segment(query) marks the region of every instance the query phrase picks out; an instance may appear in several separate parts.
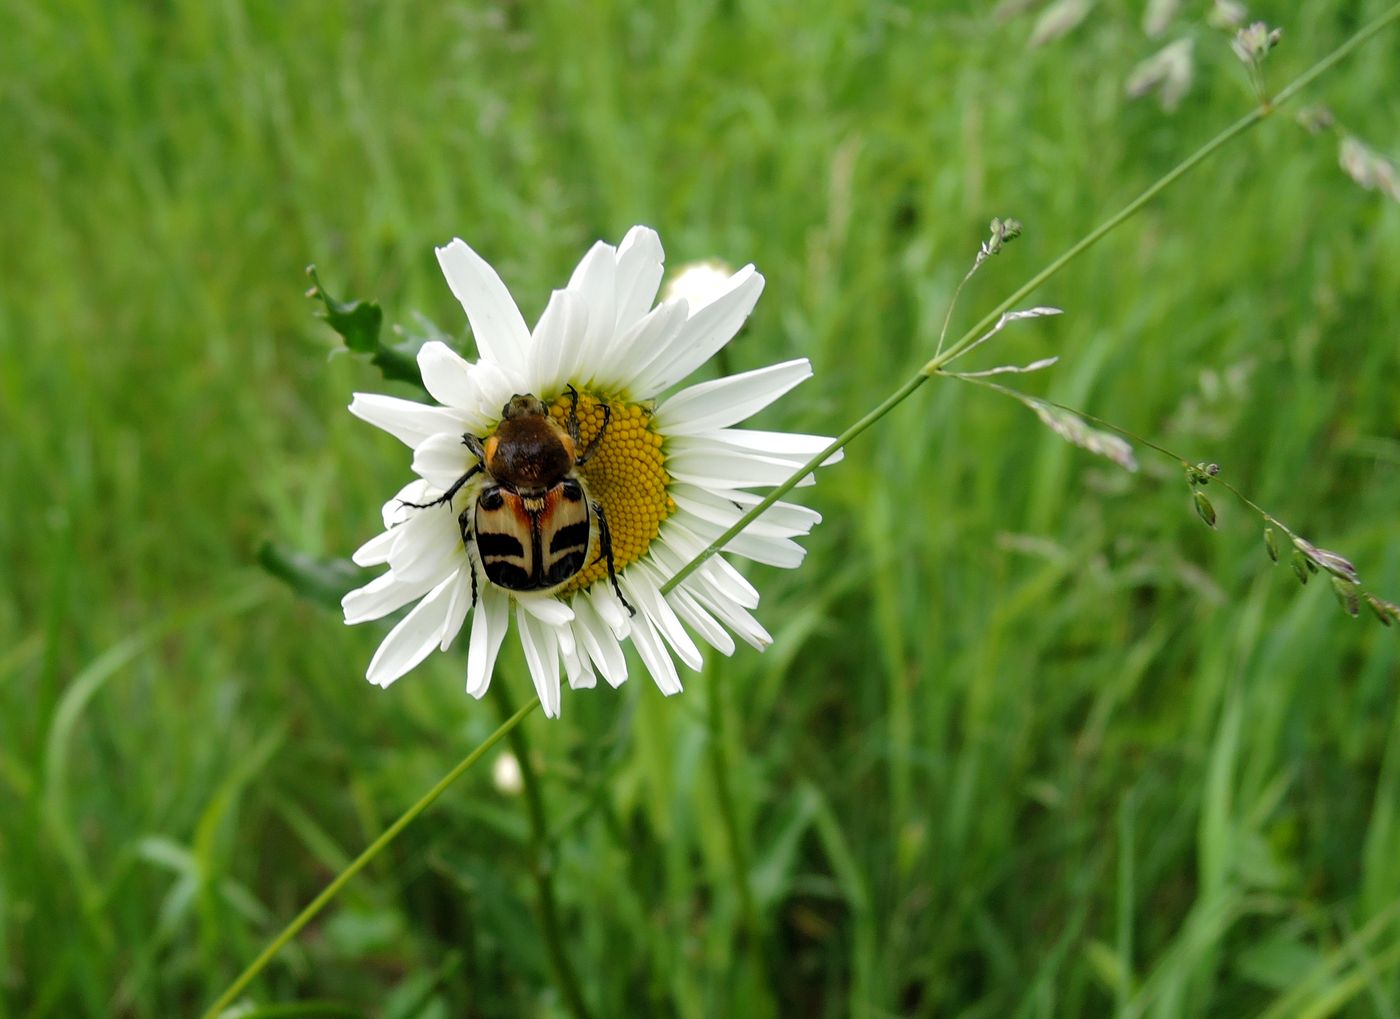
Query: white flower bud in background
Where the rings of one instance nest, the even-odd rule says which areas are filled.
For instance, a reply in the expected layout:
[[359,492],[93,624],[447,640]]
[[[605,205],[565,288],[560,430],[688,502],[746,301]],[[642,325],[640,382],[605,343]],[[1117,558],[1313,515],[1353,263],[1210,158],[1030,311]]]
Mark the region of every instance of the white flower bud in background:
[[733,269],[725,263],[716,259],[710,259],[683,263],[664,287],[663,300],[685,298],[692,309],[708,304],[713,298],[726,289],[733,274]]
[[523,779],[519,763],[516,757],[507,750],[498,754],[494,760],[492,767],[492,780],[497,790],[506,795],[514,796],[520,794],[523,789]]

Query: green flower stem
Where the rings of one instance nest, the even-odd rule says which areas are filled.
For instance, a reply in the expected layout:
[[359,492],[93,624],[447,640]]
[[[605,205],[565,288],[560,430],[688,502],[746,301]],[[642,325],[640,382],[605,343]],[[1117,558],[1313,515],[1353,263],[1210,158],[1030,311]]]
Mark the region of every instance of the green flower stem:
[[[548,955],[557,985],[569,1010],[576,1019],[589,1019],[590,1015],[577,979],[564,948],[562,929],[553,882],[552,848],[549,839],[547,819],[539,778],[534,768],[529,741],[523,728],[512,726],[507,732],[520,769],[530,825],[530,852],[529,869],[537,891],[541,925]],[[505,684],[497,684],[497,696],[501,712],[515,718],[519,713],[512,714],[512,706]],[[539,704],[537,696],[528,707]]]
[[1081,254],[1136,214],[1151,200],[1236,137],[1271,115],[1277,108],[1400,17],[1399,3],[1358,31],[1280,91],[1272,102],[1266,102],[1225,129],[1021,286],[964,333],[954,344],[933,359],[875,408],[852,425],[749,510],[662,586],[663,594],[674,589],[805,477],[909,396],[930,376],[942,373],[942,368],[986,333],[1000,318]]
[[516,729],[520,722],[539,706],[539,699],[535,698],[510,717],[387,828],[277,935],[204,1014],[204,1019],[216,1019],[280,950],[316,916],[345,885],[362,870],[411,823],[430,806],[458,779],[504,737]]

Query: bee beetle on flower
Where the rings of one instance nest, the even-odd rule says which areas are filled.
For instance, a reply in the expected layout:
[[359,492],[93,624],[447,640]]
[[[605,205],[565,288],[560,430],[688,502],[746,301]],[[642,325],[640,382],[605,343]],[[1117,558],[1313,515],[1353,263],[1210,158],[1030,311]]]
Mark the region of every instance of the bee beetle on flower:
[[[491,480],[457,516],[464,546],[474,546],[488,580],[511,591],[547,591],[557,589],[580,572],[593,545],[606,565],[610,583],[629,615],[636,615],[617,585],[610,531],[602,505],[590,499],[577,470],[591,460],[603,438],[612,413],[605,404],[602,425],[582,453],[577,452],[579,441],[576,388],[567,386],[571,401],[567,429],[551,419],[542,401],[535,396],[515,394],[502,409],[502,423],[486,441],[467,433],[462,440],[478,461],[441,496],[427,503],[404,502],[405,506],[420,509],[452,504],[453,497],[475,476],[484,471]],[[478,600],[475,566],[469,563],[472,574],[472,608]]]
[[[467,313],[479,358],[470,363],[441,341],[426,342],[417,355],[421,378],[437,406],[375,394],[356,394],[349,410],[412,447],[415,479],[383,506],[384,530],[354,553],[360,566],[388,565],[387,571],[342,599],[347,623],[360,623],[412,606],[381,643],[366,672],[372,682],[386,687],[469,626],[466,687],[474,697],[484,694],[513,612],[528,668],[548,716],[560,711],[561,666],[571,688],[594,687],[598,673],[615,687],[628,676],[623,641],[630,641],[660,689],[669,695],[682,689],[673,656],[695,670],[704,664],[693,634],[726,655],[735,651],[734,634],[761,651],[772,640],[752,614],[759,592],[722,555],[713,556],[665,594],[662,587],[763,497],[752,490],[778,485],[831,442],[825,437],[734,427],[812,375],[805,358],[676,388],[734,337],[751,313],[765,282],[750,264],[703,290],[656,299],[663,276],[663,251],[655,231],[635,226],[618,246],[596,243],[530,331],[497,273],[461,239],[436,251],[447,282]],[[808,533],[820,515],[794,503],[776,502],[727,544],[723,552],[777,567],[795,567],[804,554],[793,538]]]

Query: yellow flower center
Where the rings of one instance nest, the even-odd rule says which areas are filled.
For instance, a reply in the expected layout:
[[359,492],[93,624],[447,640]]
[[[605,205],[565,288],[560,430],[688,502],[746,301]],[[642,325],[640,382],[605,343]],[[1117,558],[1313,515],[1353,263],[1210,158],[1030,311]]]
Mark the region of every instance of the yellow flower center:
[[[664,468],[663,437],[651,428],[652,410],[642,405],[580,392],[577,407],[579,430],[578,453],[585,451],[602,426],[605,401],[612,413],[605,434],[591,459],[578,470],[591,498],[602,506],[609,526],[615,569],[619,572],[644,554],[659,532],[661,522],[677,508],[667,491],[671,479]],[[557,592],[563,596],[607,578],[607,567],[600,548],[594,551],[596,558]],[[555,399],[548,410],[552,417],[567,428],[571,397],[566,392]]]

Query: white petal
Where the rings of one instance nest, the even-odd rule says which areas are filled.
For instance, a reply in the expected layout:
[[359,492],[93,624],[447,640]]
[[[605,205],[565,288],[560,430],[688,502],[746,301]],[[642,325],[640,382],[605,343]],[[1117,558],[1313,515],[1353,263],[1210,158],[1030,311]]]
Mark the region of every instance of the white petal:
[[342,599],[342,607],[347,625],[352,625],[380,618],[421,597],[435,586],[436,581],[430,577],[410,583],[403,582],[392,570],[381,575],[363,587],[347,593]]
[[616,330],[627,330],[650,309],[655,299],[663,274],[664,253],[659,237],[655,231],[643,226],[633,226],[618,248],[616,278]]
[[577,654],[577,646],[572,624],[573,619],[571,614],[570,621],[554,627],[561,657],[566,657]]
[[[668,492],[686,516],[680,518],[692,531],[697,528],[685,518],[694,517],[725,530],[736,522],[760,500],[754,496],[747,503],[727,496],[736,496],[741,493],[718,494],[687,485],[674,485]],[[804,509],[780,501],[746,525],[743,533],[765,537],[788,538],[809,533],[814,522],[802,515],[783,512],[785,508]],[[788,521],[795,521],[799,526],[794,526]]]
[[518,603],[516,620],[526,661],[545,713],[547,717],[558,717],[560,712],[560,691],[559,658],[555,630],[551,625],[540,622]]
[[656,362],[669,356],[671,347],[689,315],[685,300],[665,301],[634,323],[614,341],[608,352],[600,357],[600,365],[588,377],[604,386],[630,390],[640,399],[652,394],[636,389],[635,379]]
[[571,370],[578,364],[590,365],[598,362],[599,356],[607,350],[616,332],[616,286],[617,252],[612,246],[600,241],[595,243],[579,264],[569,282],[568,289],[579,297],[586,310],[586,331],[577,337],[577,361],[565,366]]
[[573,620],[574,614],[569,605],[551,595],[538,595],[520,594],[515,597],[522,608],[544,624],[557,627],[565,625]]
[[[783,568],[794,568],[801,564],[806,551],[789,538],[755,533],[751,529],[757,524],[752,524],[724,544],[723,550],[763,564]],[[685,511],[677,522],[692,529],[702,540],[712,544],[730,526],[711,522],[695,516]]]
[[674,610],[660,593],[659,584],[654,575],[642,562],[636,562],[618,579],[634,606],[644,613],[685,664],[697,671],[703,667],[703,659],[698,648],[682,626]]
[[[813,526],[821,522],[822,518],[821,514],[807,507],[796,504],[779,501],[764,510],[759,520],[787,530],[793,535],[809,533]],[[746,511],[762,501],[762,496],[751,493],[737,492],[728,494],[733,501],[739,503]]]
[[454,239],[450,244],[436,249],[438,260],[450,287],[467,314],[477,348],[482,357],[494,362],[508,374],[522,376],[529,344],[529,332],[515,303],[495,270],[462,240]]
[[432,406],[380,394],[355,393],[348,409],[357,417],[389,433],[411,447],[436,433],[462,433],[466,422],[461,412],[449,408]]
[[[827,436],[733,428],[725,428],[707,432],[700,436],[677,437],[672,444],[674,448],[698,448],[707,443],[714,447],[773,456],[799,464],[804,463],[830,446],[833,439]],[[844,450],[838,450],[822,462],[821,466],[828,466],[842,460]]]
[[488,584],[479,593],[479,602],[472,618],[472,627],[469,640],[466,687],[467,693],[479,699],[487,690],[499,650],[508,628],[508,598]]
[[579,652],[576,645],[572,650],[562,652],[566,676],[571,689],[590,689],[596,687],[596,676],[590,667],[588,662]]
[[388,529],[404,522],[417,511],[404,503],[425,503],[435,496],[428,483],[420,479],[415,479],[406,485],[392,498],[384,504],[381,511],[384,527]]
[[[608,683],[615,688],[627,679],[626,659],[620,644],[594,607],[594,596],[584,595],[574,599],[575,622],[574,632],[581,648],[599,669]],[[610,594],[607,599],[615,605],[615,600]]]
[[705,562],[686,582],[693,590],[711,592],[714,598],[733,604],[745,609],[756,609],[761,598],[755,587],[726,560],[720,556],[715,556]]
[[610,629],[618,641],[626,639],[630,626],[630,615],[617,598],[610,585],[598,585],[592,588],[589,596],[591,605],[597,612],[601,619]]
[[732,276],[727,288],[699,310],[693,310],[676,343],[677,355],[637,380],[637,387],[642,392],[659,393],[684,379],[732,339],[752,311],[763,289],[764,278],[749,264]]
[[589,324],[589,310],[581,296],[570,290],[555,290],[537,325],[533,337],[527,386],[537,395],[544,391],[558,388],[572,377],[579,360],[579,351]]
[[654,419],[654,427],[664,435],[692,435],[735,424],[753,415],[812,375],[811,364],[805,359],[799,359],[720,379],[700,383],[674,394],[659,407]]
[[484,420],[470,422],[476,426],[464,429],[476,435],[483,435],[490,432],[503,413],[503,408],[514,394],[528,392],[529,388],[520,377],[509,375],[497,365],[487,361],[480,361],[474,366],[473,379],[481,394]]
[[480,394],[471,377],[471,365],[443,342],[434,340],[426,343],[419,350],[417,359],[424,386],[432,397],[441,404],[458,408],[473,413],[479,410]]
[[354,563],[363,567],[368,567],[382,564],[388,561],[389,550],[394,540],[394,533],[388,529],[374,536],[357,549],[351,557]]
[[[778,458],[736,453],[706,452],[692,449],[676,452],[667,457],[665,468],[673,480],[711,490],[739,489],[757,486],[774,486],[786,481],[799,466]],[[809,472],[796,483],[799,488],[815,483],[813,475]]]
[[706,608],[722,621],[724,625],[757,650],[762,651],[772,644],[772,638],[750,613],[730,600],[715,598],[701,587],[692,587],[688,579],[682,586],[688,588],[700,604]]
[[461,629],[467,614],[472,606],[472,590],[471,571],[468,566],[464,565],[457,570],[455,585],[451,589],[450,600],[439,644],[440,650],[447,651]]
[[[422,441],[414,451],[412,469],[435,488],[439,493],[444,492],[459,480],[477,460],[464,444],[462,436],[448,433],[439,433]],[[430,500],[413,500],[421,503]]]
[[712,646],[727,656],[733,653],[735,646],[733,639],[713,617],[701,607],[696,598],[682,585],[665,596],[680,618],[694,629]]
[[[728,600],[747,608],[756,608],[760,601],[758,591],[721,556],[712,556],[686,582],[710,587],[716,597]],[[653,543],[649,552],[659,565],[663,575],[668,578],[678,572],[682,566],[700,554],[708,545],[672,517],[663,524],[658,540]]]
[[463,548],[459,525],[450,507],[443,505],[415,511],[413,516],[394,530],[395,539],[390,549],[388,561],[396,576],[403,582],[410,583],[431,578],[441,579],[464,564]]
[[668,696],[681,692],[682,686],[674,664],[669,655],[663,647],[650,622],[643,616],[638,616],[631,632],[632,643],[662,693]]
[[393,628],[377,650],[366,673],[367,679],[384,688],[421,662],[440,641],[445,626],[452,590],[457,578],[454,574],[441,582],[402,620]]

